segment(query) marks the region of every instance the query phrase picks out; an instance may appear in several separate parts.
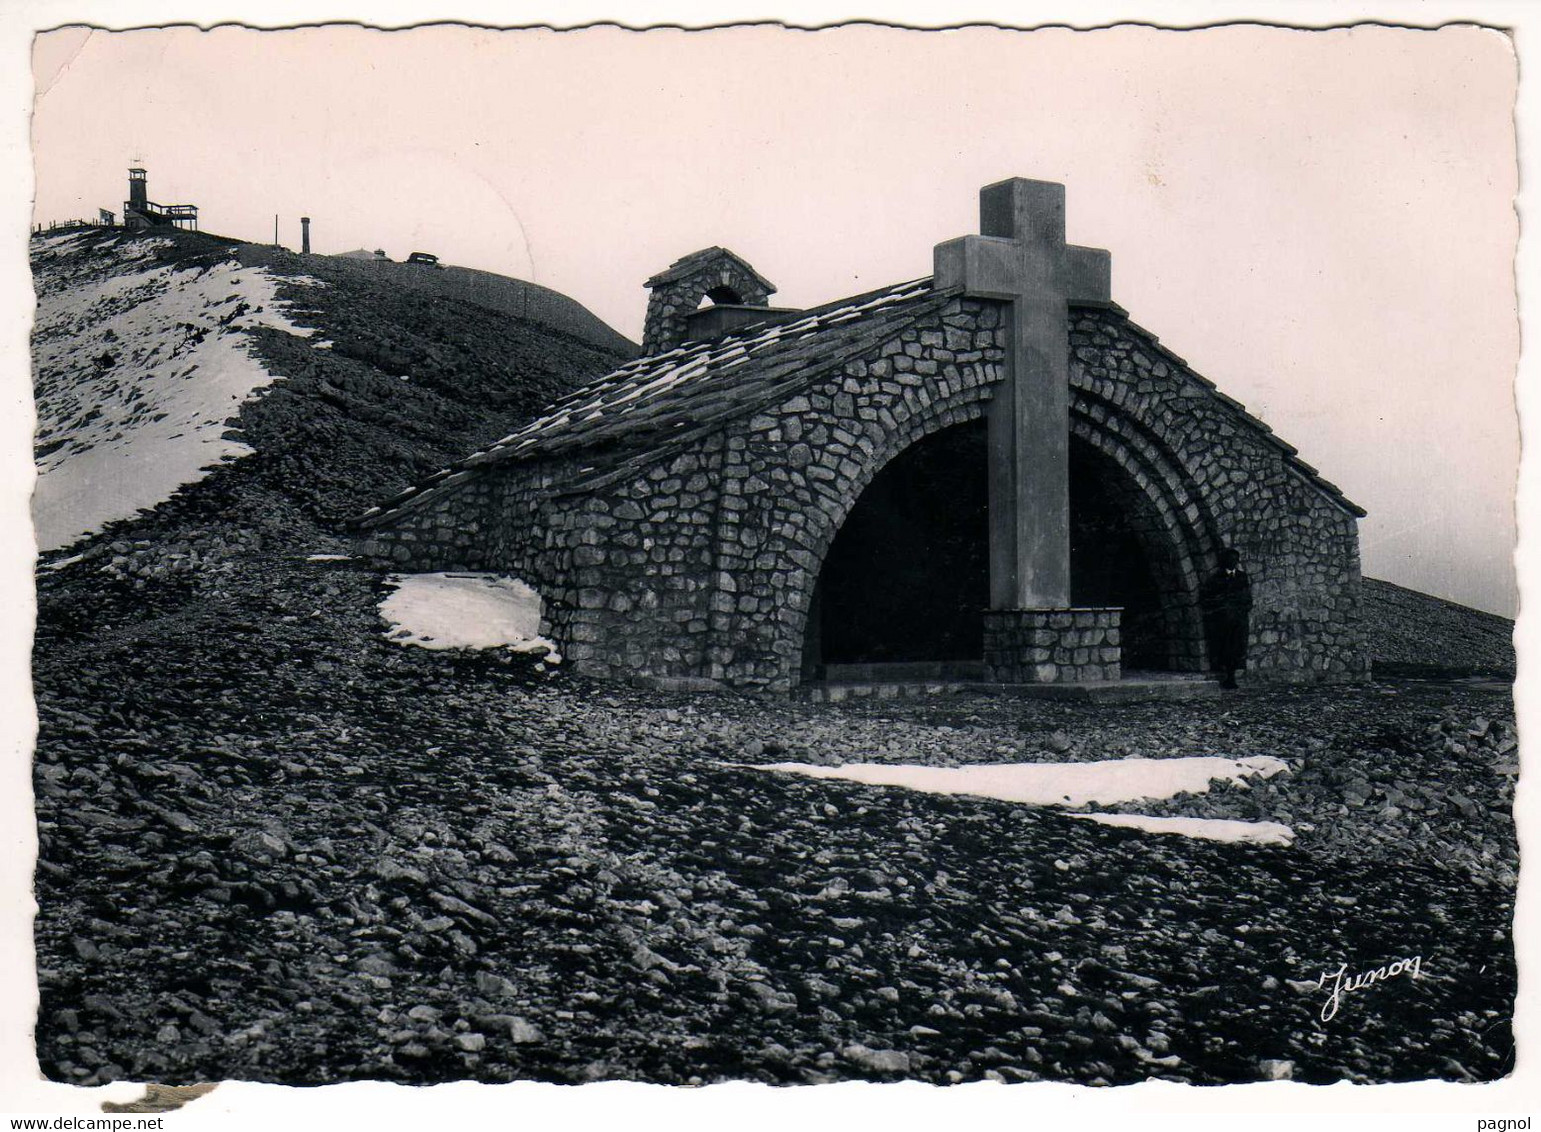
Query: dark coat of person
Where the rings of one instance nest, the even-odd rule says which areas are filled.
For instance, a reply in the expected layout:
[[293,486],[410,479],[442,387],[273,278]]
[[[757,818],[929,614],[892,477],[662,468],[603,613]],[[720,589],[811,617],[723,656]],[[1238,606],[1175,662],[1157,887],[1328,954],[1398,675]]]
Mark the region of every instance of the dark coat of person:
[[1209,633],[1212,668],[1228,675],[1245,668],[1250,616],[1253,602],[1250,578],[1240,564],[1240,554],[1228,549],[1221,557],[1221,568],[1204,583],[1200,596]]

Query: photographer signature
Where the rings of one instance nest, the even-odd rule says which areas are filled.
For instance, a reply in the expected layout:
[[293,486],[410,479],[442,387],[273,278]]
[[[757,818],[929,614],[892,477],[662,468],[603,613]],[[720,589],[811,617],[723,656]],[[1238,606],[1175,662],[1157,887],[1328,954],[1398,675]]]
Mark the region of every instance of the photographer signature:
[[1320,1014],[1321,1021],[1329,1021],[1338,1013],[1344,996],[1378,982],[1402,975],[1408,975],[1415,980],[1421,977],[1421,956],[1415,956],[1409,959],[1398,959],[1384,966],[1372,969],[1353,975],[1347,975],[1347,963],[1341,963],[1336,972],[1324,972],[1318,981],[1319,988],[1326,988],[1330,978],[1332,988]]

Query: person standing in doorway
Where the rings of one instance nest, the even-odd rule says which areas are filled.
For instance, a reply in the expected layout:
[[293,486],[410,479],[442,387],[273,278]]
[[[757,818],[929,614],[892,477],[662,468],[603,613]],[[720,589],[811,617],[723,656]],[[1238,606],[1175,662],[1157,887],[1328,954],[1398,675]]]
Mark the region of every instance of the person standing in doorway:
[[1235,672],[1245,669],[1252,595],[1250,579],[1241,565],[1241,555],[1236,549],[1227,547],[1220,554],[1220,569],[1205,582],[1201,592],[1201,599],[1209,629],[1212,666],[1221,676],[1221,688],[1236,689]]

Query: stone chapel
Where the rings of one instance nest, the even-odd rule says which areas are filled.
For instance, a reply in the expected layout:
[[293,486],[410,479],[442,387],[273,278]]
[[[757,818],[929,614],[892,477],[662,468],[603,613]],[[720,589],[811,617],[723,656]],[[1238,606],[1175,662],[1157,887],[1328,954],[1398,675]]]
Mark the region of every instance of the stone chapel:
[[358,553],[404,571],[495,571],[519,576],[544,596],[543,626],[575,672],[682,687],[729,686],[779,692],[852,674],[911,673],[1016,685],[1108,683],[1134,672],[1204,673],[1209,661],[1200,587],[1226,546],[1239,550],[1253,583],[1249,679],[1340,682],[1366,677],[1369,663],[1359,617],[1358,508],[1267,427],[1143,330],[1111,298],[1109,252],[1067,244],[1063,185],[1013,178],[980,191],[981,232],[936,246],[933,275],[802,311],[769,306],[774,287],[736,254],[716,246],[684,257],[651,279],[642,356],[567,396],[505,438],[369,512],[359,520]]

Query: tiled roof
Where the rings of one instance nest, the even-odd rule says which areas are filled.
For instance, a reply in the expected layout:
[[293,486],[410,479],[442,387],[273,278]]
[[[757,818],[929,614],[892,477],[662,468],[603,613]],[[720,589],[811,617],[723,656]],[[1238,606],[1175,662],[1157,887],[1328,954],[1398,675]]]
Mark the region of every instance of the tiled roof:
[[[734,419],[769,408],[940,308],[958,292],[933,290],[931,278],[911,281],[809,310],[793,321],[745,326],[710,342],[687,343],[668,352],[636,359],[554,403],[538,418],[484,450],[475,453],[365,513],[359,522],[374,526],[402,508],[417,505],[494,464],[595,451],[644,455],[649,463]],[[1283,456],[1285,462],[1345,510],[1360,518],[1366,514],[1266,425],[1224,394],[1113,303],[1090,304],[1106,309],[1250,423]],[[569,490],[593,489],[617,461],[597,460],[595,466],[580,467]],[[622,459],[622,473],[632,466]]]
[[1196,372],[1188,362],[1162,343],[1158,336],[1132,321],[1125,310],[1116,303],[1100,303],[1095,305],[1108,310],[1117,316],[1129,330],[1209,391],[1211,395],[1234,411],[1261,434],[1262,440],[1279,451],[1287,465],[1293,469],[1345,510],[1357,518],[1366,517],[1367,511],[1349,499],[1337,485],[1323,477],[1317,469],[1300,457],[1296,448],[1278,436],[1268,424],[1248,411],[1245,405],[1220,391],[1214,382]]
[[456,485],[490,464],[563,455],[600,448],[661,452],[718,427],[723,422],[767,408],[943,306],[955,292],[933,290],[930,278],[904,283],[807,311],[794,320],[746,326],[711,342],[689,343],[668,352],[637,359],[562,398],[524,427],[366,513],[360,521],[372,525],[394,511]]

